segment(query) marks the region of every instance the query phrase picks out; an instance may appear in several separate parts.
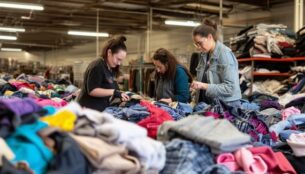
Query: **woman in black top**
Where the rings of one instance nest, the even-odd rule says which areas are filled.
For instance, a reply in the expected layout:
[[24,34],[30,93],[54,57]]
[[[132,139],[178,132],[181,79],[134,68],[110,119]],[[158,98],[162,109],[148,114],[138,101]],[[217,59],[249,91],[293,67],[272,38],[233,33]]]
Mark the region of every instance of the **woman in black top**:
[[121,36],[120,37],[111,39],[107,42],[102,51],[102,58],[99,58],[90,63],[87,68],[84,77],[84,83],[78,99],[79,104],[82,106],[100,111],[102,111],[109,106],[110,102],[110,97],[121,98],[122,101],[126,101],[129,100],[128,95],[120,91],[119,90],[115,77],[121,63],[125,58],[127,54],[127,49],[125,43],[127,37]]

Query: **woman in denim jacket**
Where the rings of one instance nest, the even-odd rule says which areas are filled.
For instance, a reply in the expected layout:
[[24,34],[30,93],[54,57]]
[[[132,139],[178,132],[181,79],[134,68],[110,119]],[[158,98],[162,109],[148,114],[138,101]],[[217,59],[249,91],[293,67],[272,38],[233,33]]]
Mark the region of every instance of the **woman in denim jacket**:
[[196,69],[197,73],[197,81],[192,82],[191,88],[196,89],[196,95],[195,99],[196,103],[203,102],[210,104],[214,98],[218,98],[224,101],[229,105],[238,107],[240,106],[241,92],[239,84],[238,65],[237,59],[229,48],[217,40],[217,26],[214,22],[209,20],[205,20],[202,25],[196,27],[193,31],[193,40],[196,46],[201,52],[200,60]]

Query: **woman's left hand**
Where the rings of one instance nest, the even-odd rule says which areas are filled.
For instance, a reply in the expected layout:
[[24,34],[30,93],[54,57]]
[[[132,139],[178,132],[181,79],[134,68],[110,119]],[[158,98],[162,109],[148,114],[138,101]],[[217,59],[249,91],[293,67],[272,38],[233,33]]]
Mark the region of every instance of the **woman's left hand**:
[[163,98],[158,101],[169,103],[172,103],[173,102],[171,98]]

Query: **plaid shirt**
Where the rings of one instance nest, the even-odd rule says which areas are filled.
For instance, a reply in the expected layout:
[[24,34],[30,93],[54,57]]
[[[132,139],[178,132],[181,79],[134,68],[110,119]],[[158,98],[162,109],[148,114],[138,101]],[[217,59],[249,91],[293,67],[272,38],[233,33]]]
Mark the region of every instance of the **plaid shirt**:
[[162,174],[200,174],[208,167],[214,164],[213,160],[213,156],[210,150],[207,146],[196,143],[191,142],[191,141],[179,139],[173,139],[173,140],[167,143],[166,144],[166,161],[165,168],[159,173]]

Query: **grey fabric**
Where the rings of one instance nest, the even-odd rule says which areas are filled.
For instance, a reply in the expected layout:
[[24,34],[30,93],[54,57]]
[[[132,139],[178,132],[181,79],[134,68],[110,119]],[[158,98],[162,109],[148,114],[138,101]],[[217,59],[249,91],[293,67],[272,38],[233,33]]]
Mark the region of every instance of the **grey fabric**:
[[160,77],[156,79],[156,99],[159,100],[163,98],[169,98],[174,99],[175,97],[174,92],[173,94],[174,90],[174,84],[173,80],[164,79],[163,77]]
[[167,141],[177,136],[182,136],[193,141],[205,144],[210,146],[213,153],[231,152],[236,150],[246,144],[250,143],[250,136],[241,132],[232,124],[228,120],[222,119],[218,119],[216,120],[212,117],[205,117],[197,115],[193,115],[180,120],[176,122],[170,121],[164,123],[159,127],[157,139],[163,141]]

